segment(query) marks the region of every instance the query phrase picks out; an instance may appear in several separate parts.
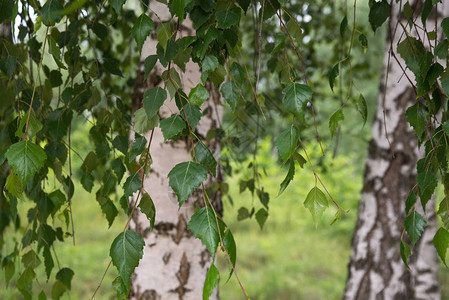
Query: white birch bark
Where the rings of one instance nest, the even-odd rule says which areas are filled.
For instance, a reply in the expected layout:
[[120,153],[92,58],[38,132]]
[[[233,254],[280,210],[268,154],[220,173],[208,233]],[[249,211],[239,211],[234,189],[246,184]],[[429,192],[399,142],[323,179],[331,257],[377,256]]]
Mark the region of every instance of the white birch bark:
[[[416,93],[407,79],[401,68],[391,55],[389,68],[388,66],[388,52],[384,62],[384,71],[382,76],[376,116],[374,121],[364,177],[364,184],[358,212],[358,218],[352,242],[352,251],[348,271],[348,276],[344,299],[440,299],[438,276],[439,263],[432,240],[436,230],[436,218],[433,200],[427,207],[427,226],[421,238],[414,248],[413,253],[409,259],[410,271],[402,262],[400,254],[400,240],[405,217],[405,200],[416,181],[416,164],[418,159],[422,157],[423,151],[418,149],[417,137],[405,118],[405,110],[416,102]],[[397,27],[397,22],[401,17],[400,8],[405,2],[388,1],[392,4],[387,41],[387,48],[392,43],[394,52],[399,41],[404,39],[401,27]],[[439,15],[434,13],[428,18],[427,25],[431,32],[435,27],[435,21],[440,23],[443,15],[448,15],[449,2],[445,4],[438,4]],[[419,16],[424,0],[409,1],[414,11],[414,16]],[[419,26],[411,30],[412,35],[424,37],[423,28]],[[413,80],[413,74],[407,70],[407,76]],[[395,55],[405,67],[398,54]],[[385,127],[388,134],[388,141],[385,132]],[[403,25],[408,23],[402,19]],[[384,80],[388,73],[388,81]],[[417,18],[417,23],[422,18]]]
[[[179,210],[176,196],[169,186],[167,176],[169,172],[176,164],[191,160],[190,152],[192,147],[190,138],[182,138],[175,142],[165,142],[160,129],[156,128],[153,137],[150,150],[153,162],[150,173],[144,178],[144,188],[153,199],[156,209],[156,220],[154,228],[150,233],[150,224],[146,217],[139,212],[135,213],[129,228],[143,235],[145,242],[144,255],[132,278],[132,284],[129,299],[176,299],[191,300],[202,299],[202,293],[204,281],[211,262],[210,254],[200,240],[195,238],[191,232],[187,229],[187,225],[194,212],[194,204],[201,205],[202,197],[200,192],[194,193],[183,205]],[[219,127],[222,109],[219,105],[219,94],[213,85],[207,83],[206,87],[209,91],[211,96],[202,109],[209,108],[208,114],[202,117],[197,129],[199,136],[205,137],[208,130]],[[200,82],[200,70],[197,64],[190,61],[186,66],[185,73],[177,69],[181,77],[184,92],[188,94],[190,90]],[[140,101],[145,90],[156,85],[163,86],[160,77],[165,68],[158,63],[146,80],[142,81],[136,87],[135,100]],[[153,1],[149,5],[160,19],[153,18],[156,24],[170,20],[170,15],[166,5]],[[156,53],[157,36],[150,35],[143,47],[141,61],[148,56]],[[161,109],[158,115],[163,119],[169,117],[172,112],[178,112],[174,99],[170,99]],[[178,33],[177,38],[195,33],[188,19],[183,24],[183,29]],[[217,211],[221,213],[221,199],[218,192],[210,198]],[[212,140],[208,145],[217,158],[220,149],[217,141]],[[218,299],[218,293],[216,289],[210,299]],[[220,179],[220,171],[218,167],[216,176]],[[208,183],[216,180],[209,177]],[[150,139],[149,132],[146,140]]]

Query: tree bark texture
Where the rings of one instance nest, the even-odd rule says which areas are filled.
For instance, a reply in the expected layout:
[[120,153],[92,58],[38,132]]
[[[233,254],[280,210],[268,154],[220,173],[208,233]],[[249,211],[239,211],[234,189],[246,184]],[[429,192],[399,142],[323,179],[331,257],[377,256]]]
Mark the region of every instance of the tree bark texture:
[[[394,58],[395,54],[404,68],[404,64],[396,51],[397,43],[405,38],[398,20],[407,25],[399,8],[405,3],[390,1],[392,5],[387,38],[387,47],[394,51],[388,60],[388,52],[385,58],[376,114],[372,130],[372,139],[369,144],[362,194],[359,205],[358,218],[352,242],[352,251],[348,268],[348,276],[344,299],[440,299],[438,275],[439,265],[437,255],[432,240],[436,230],[436,217],[433,199],[427,206],[426,212],[427,225],[421,238],[412,251],[412,255],[409,259],[410,270],[402,262],[400,254],[400,239],[404,227],[405,211],[405,201],[410,191],[416,183],[416,161],[423,156],[423,149],[419,149],[416,135],[406,120],[405,115],[406,109],[416,102],[416,93],[399,65]],[[441,23],[442,15],[447,15],[449,4],[438,4],[438,15],[434,12],[427,21],[428,32],[435,30],[435,22]],[[424,1],[410,1],[417,23],[420,19],[420,13]],[[424,32],[418,26],[409,31],[414,35],[424,36]],[[413,80],[413,74],[407,70],[407,76]]]
[[[211,257],[205,246],[187,229],[187,225],[194,212],[194,206],[202,206],[203,200],[201,191],[196,191],[178,210],[178,202],[176,196],[169,186],[167,177],[170,170],[177,164],[191,159],[192,142],[190,138],[181,138],[174,142],[165,142],[159,127],[155,128],[151,144],[150,152],[152,159],[151,172],[144,178],[144,188],[152,198],[156,209],[156,219],[154,229],[151,231],[149,222],[145,216],[136,210],[130,224],[130,229],[135,230],[144,237],[145,243],[144,254],[131,279],[132,283],[129,299],[176,299],[191,300],[202,299],[202,293],[204,281],[211,262]],[[222,108],[219,104],[219,93],[213,85],[207,83],[206,87],[210,94],[210,99],[203,104],[202,110],[208,109],[196,129],[196,136],[206,137],[208,130],[220,127],[221,123]],[[136,109],[140,105],[145,90],[158,85],[164,87],[161,77],[162,72],[167,69],[158,63],[146,79],[143,78],[143,65],[138,78],[135,90],[134,100]],[[197,64],[190,61],[186,66],[185,73],[176,68],[182,80],[183,90],[186,94],[200,82],[200,70]],[[151,0],[150,5],[152,11],[156,12],[159,18],[152,16],[156,24],[170,20],[170,15],[166,5]],[[144,45],[142,52],[142,61],[148,56],[156,53],[157,36],[150,35]],[[162,120],[179,111],[175,103],[175,99],[171,99],[159,110],[159,115]],[[177,38],[196,33],[187,19],[182,28],[177,34]],[[218,191],[213,195],[209,195],[216,210],[221,214],[221,198]],[[220,147],[218,141],[214,139],[207,144],[217,159],[220,151]],[[206,188],[211,182],[220,178],[221,171],[217,167],[217,179],[210,176],[205,184]],[[218,299],[218,293],[216,289],[210,299]],[[151,132],[146,137],[150,140]]]

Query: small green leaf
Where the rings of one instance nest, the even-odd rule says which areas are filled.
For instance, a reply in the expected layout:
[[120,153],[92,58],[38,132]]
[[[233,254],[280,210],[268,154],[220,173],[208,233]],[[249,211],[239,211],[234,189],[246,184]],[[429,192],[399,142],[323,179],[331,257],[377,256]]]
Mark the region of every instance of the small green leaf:
[[367,119],[367,115],[368,111],[367,110],[367,105],[364,97],[361,93],[359,97],[355,101],[355,105],[357,110],[361,115],[364,122],[363,121],[363,126],[365,126]]
[[125,155],[127,154],[128,150],[128,144],[129,142],[127,137],[123,136],[118,136],[113,139],[112,144],[114,147]]
[[445,36],[445,37],[449,39],[449,17],[447,17],[442,20],[441,25],[443,32]]
[[154,67],[156,63],[158,58],[157,55],[149,55],[144,61],[144,65],[145,71],[144,78],[146,78],[147,77]]
[[39,258],[39,257],[34,250],[31,250],[22,256],[22,262],[25,268],[28,268],[35,269],[39,266],[41,262]]
[[218,66],[219,64],[218,60],[215,56],[209,55],[207,55],[204,59],[202,63],[202,71],[205,72],[211,72],[215,70]]
[[262,208],[258,210],[255,216],[257,221],[259,225],[261,230],[262,230],[267,218],[268,218],[268,211],[263,208]]
[[229,105],[234,112],[236,108],[238,103],[238,101],[240,96],[237,88],[233,82],[228,81],[223,84],[220,90],[222,95],[225,100]]
[[205,168],[199,164],[191,161],[178,164],[170,171],[168,175],[169,181],[170,186],[178,197],[179,207],[181,207],[185,200],[192,194],[194,189],[200,186],[207,178],[207,172]]
[[214,213],[210,207],[203,207],[194,213],[189,222],[188,227],[192,232],[196,238],[199,238],[209,251],[214,261],[218,245],[220,240],[218,231],[217,224]]
[[51,272],[54,267],[54,262],[51,254],[50,249],[47,245],[46,247],[44,247],[43,255],[44,259],[45,271],[47,276],[47,280],[50,278]]
[[239,23],[241,15],[241,10],[240,8],[236,6],[232,6],[230,9],[217,11],[216,13],[217,25],[220,28],[225,29],[231,27],[232,25],[236,25]]
[[26,124],[28,121],[27,135],[27,139],[31,139],[41,130],[43,126],[41,122],[36,118],[34,111],[31,111],[29,119],[25,116],[21,119],[17,130],[15,133],[16,137],[23,138],[24,136],[24,129],[26,128]]
[[231,265],[230,268],[230,272],[228,280],[232,276],[233,270],[232,265],[235,268],[237,254],[237,250],[234,238],[231,231],[230,230],[226,230],[226,231],[223,238],[223,244],[229,256],[232,266]]
[[297,128],[293,126],[289,126],[291,127],[287,129],[280,133],[277,139],[276,140],[276,146],[278,150],[279,155],[284,162],[287,161],[290,157],[295,151],[298,144],[299,138],[299,132]]
[[345,15],[340,24],[340,33],[341,37],[344,37],[344,34],[346,29],[348,25],[348,21],[346,16]]
[[446,257],[446,253],[449,246],[449,233],[445,228],[441,227],[440,227],[436,233],[433,239],[433,242],[440,258],[446,266],[447,268]]
[[156,30],[157,34],[157,38],[159,43],[164,50],[165,52],[167,49],[167,45],[172,33],[172,28],[170,23],[162,23],[160,24],[159,24]]
[[[0,59],[0,70],[4,72],[7,77],[9,77],[14,73],[16,66],[17,58],[13,56],[8,56],[8,57]],[[0,1],[0,10],[1,8],[1,0]]]
[[449,43],[447,39],[443,39],[445,40],[441,40],[435,48],[434,51],[434,55],[441,59],[445,59],[447,57],[448,53]]
[[404,263],[407,267],[408,268],[410,268],[408,264],[408,259],[411,254],[411,251],[408,245],[404,243],[404,242],[401,238],[400,251],[401,257]]
[[75,273],[69,268],[65,267],[65,268],[60,269],[56,275],[56,279],[60,281],[66,286],[68,290],[71,290],[71,282],[73,277]]
[[185,12],[184,12],[186,5],[192,0],[173,0],[169,2],[173,8],[173,10],[178,17],[178,22],[181,23],[183,22]]
[[145,214],[147,218],[150,222],[150,229],[151,231],[154,227],[156,211],[155,206],[152,199],[151,198],[147,193],[144,193],[139,203],[138,207],[140,208],[141,212]]
[[364,34],[360,34],[358,39],[363,49],[364,54],[366,54],[366,52],[368,48],[368,42],[367,38]]
[[46,158],[46,154],[44,150],[39,146],[29,141],[23,141],[18,143],[11,145],[8,149],[5,155],[8,160],[8,162],[14,169],[17,174],[23,185],[25,185],[28,181],[40,168],[44,166],[44,162]]
[[293,180],[295,173],[295,164],[293,160],[291,160],[290,163],[289,169],[285,178],[280,185],[280,189],[278,195],[278,196],[283,193],[283,192],[287,187],[292,180]]
[[305,112],[307,105],[311,100],[312,96],[312,91],[310,87],[306,85],[294,83],[284,89],[283,91],[285,95],[283,99],[283,108],[287,111],[293,114],[297,117],[299,121],[304,121]]
[[240,207],[238,211],[237,221],[241,221],[250,217],[250,214],[247,208],[243,207]]
[[62,12],[64,8],[63,7],[61,3],[57,0],[47,0],[43,7],[41,9],[42,17],[42,21],[46,26],[50,26],[54,25],[61,20],[63,16]]
[[120,15],[121,9],[124,4],[127,1],[125,0],[108,0],[110,4],[115,11],[117,15]]
[[421,140],[422,135],[423,135],[426,124],[427,123],[426,118],[427,113],[426,112],[425,107],[421,106],[419,102],[417,102],[406,110],[406,119],[414,129],[414,130],[417,135],[419,140]]
[[202,112],[201,112],[199,107],[195,105],[189,103],[184,105],[183,110],[180,114],[181,114],[181,116],[184,120],[188,121],[188,125],[190,125],[190,130],[194,131],[200,120],[202,116]]
[[196,158],[201,165],[215,176],[216,176],[216,171],[217,163],[213,155],[209,149],[205,144],[200,141],[199,141],[195,147],[194,149]]
[[17,281],[16,287],[20,292],[26,300],[31,300],[33,294],[32,289],[33,281],[36,275],[34,271],[30,268],[26,268]]
[[205,281],[203,291],[203,300],[208,300],[210,296],[211,296],[214,289],[217,285],[219,281],[220,275],[219,277],[219,272],[218,270],[213,263],[212,263],[208,271]]
[[130,284],[130,277],[134,271],[143,255],[143,250],[145,243],[142,237],[134,231],[126,230],[118,235],[113,242],[110,249],[110,254],[113,263],[116,267],[119,273],[120,278],[127,290],[129,290]]
[[150,119],[149,120],[146,112],[144,108],[142,107],[135,112],[134,119],[134,131],[140,134],[143,134],[156,127],[159,123],[159,117],[157,114],[155,115]]
[[164,103],[167,98],[167,92],[163,89],[159,87],[155,87],[150,89],[145,92],[143,101],[143,105],[145,110],[147,114],[148,119],[150,119],[155,115],[156,115],[160,108]]
[[344,115],[342,109],[338,109],[331,117],[329,120],[329,126],[332,138],[338,128],[341,124],[341,123],[344,119]]
[[189,102],[194,105],[201,106],[209,97],[209,93],[205,87],[200,83],[192,89],[191,90],[189,94]]
[[411,190],[408,197],[406,201],[405,212],[405,213],[407,216],[410,211],[410,210],[416,202],[417,200],[417,198],[413,190]]
[[420,237],[424,230],[425,224],[426,226],[426,221],[423,216],[422,216],[418,213],[415,211],[406,217],[404,224],[407,232],[407,233],[410,238],[413,247]]
[[23,185],[17,175],[13,172],[11,172],[8,176],[6,180],[5,189],[12,195],[20,199],[21,199],[24,191]]
[[184,120],[178,115],[172,115],[172,116],[168,118],[161,121],[160,122],[160,127],[163,134],[164,138],[165,141],[171,139],[175,137],[179,134],[186,128],[186,124]]
[[337,63],[329,72],[328,74],[329,84],[331,88],[332,92],[335,91],[333,90],[336,77],[339,75],[339,63]]
[[382,2],[376,2],[371,6],[369,14],[369,21],[374,32],[378,28],[386,21],[390,14],[390,7],[389,3],[385,0],[380,1]]
[[154,24],[152,19],[145,14],[147,13],[143,12],[137,19],[131,31],[132,34],[137,43],[138,49],[141,51],[143,45],[146,39],[151,32],[154,28]]
[[126,196],[130,196],[135,192],[140,189],[140,188],[142,184],[140,178],[140,176],[138,172],[136,172],[128,177],[124,184],[123,189],[124,187],[124,193]]
[[315,187],[311,189],[307,196],[305,202],[304,200],[304,205],[310,212],[311,213],[315,223],[317,223],[319,219],[322,215],[323,213],[329,205],[328,201],[325,195],[319,188],[315,186]]
[[147,141],[145,137],[144,136],[136,135],[136,136],[135,140],[131,146],[129,158],[129,161],[131,161],[135,160],[138,155],[142,154],[142,153],[146,148]]

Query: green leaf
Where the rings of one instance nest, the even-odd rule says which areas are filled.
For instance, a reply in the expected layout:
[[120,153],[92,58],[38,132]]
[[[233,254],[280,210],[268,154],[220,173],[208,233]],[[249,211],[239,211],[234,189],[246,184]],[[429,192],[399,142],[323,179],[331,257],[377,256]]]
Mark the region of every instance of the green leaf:
[[192,232],[196,238],[199,238],[209,251],[214,261],[218,245],[220,240],[216,221],[214,213],[210,207],[203,207],[194,213],[189,222],[188,227]]
[[218,11],[216,12],[217,26],[220,28],[225,29],[231,27],[232,25],[236,25],[239,23],[241,15],[241,10],[240,8],[236,6],[232,6],[230,9]]
[[2,23],[9,20],[13,17],[14,1],[10,0],[0,0],[0,23]]
[[27,139],[31,139],[41,130],[43,126],[41,122],[36,118],[34,111],[31,111],[29,119],[25,116],[21,119],[17,130],[15,133],[16,137],[23,138],[24,136],[24,128],[26,128],[26,122],[28,121],[27,135]]
[[154,227],[156,211],[155,206],[152,199],[151,198],[147,193],[143,193],[142,198],[141,196],[140,202],[138,206],[140,208],[141,212],[145,214],[147,218],[150,222],[150,229],[151,231]]
[[329,84],[333,93],[334,90],[333,90],[336,77],[339,75],[339,63],[336,63],[333,68],[330,70],[328,74]]
[[420,237],[424,230],[425,224],[426,226],[426,221],[423,216],[422,216],[418,213],[415,211],[406,217],[404,224],[407,232],[407,233],[410,238],[413,247]]
[[[237,250],[234,238],[231,231],[230,230],[226,230],[226,231],[223,238],[223,244],[229,256],[232,265],[235,269],[236,262],[237,252]],[[233,269],[230,265],[230,272],[228,280],[229,280],[232,275],[233,271]]]
[[38,296],[38,300],[47,300],[47,298],[44,291],[41,291]]
[[118,214],[118,211],[116,207],[113,202],[109,199],[103,203],[101,203],[101,208],[102,212],[105,216],[108,222],[109,229],[111,227],[114,221],[114,220]]
[[345,15],[340,24],[340,36],[343,37],[344,37],[344,34],[346,29],[348,25],[348,21],[346,16]]
[[115,11],[117,15],[120,15],[121,9],[124,4],[127,1],[125,0],[109,0],[109,2],[112,7]]
[[118,235],[114,240],[111,246],[110,250],[110,254],[113,263],[116,267],[119,273],[119,277],[124,284],[128,291],[130,284],[130,277],[134,271],[143,255],[143,250],[145,243],[142,237],[134,231],[126,230]]
[[[194,131],[200,120],[202,116],[202,114],[199,107],[188,103],[184,105],[183,110],[180,114],[181,114],[182,118],[187,121],[188,120],[188,125],[190,125],[190,130]],[[187,120],[186,119],[187,116]]]
[[39,258],[39,257],[34,250],[31,250],[22,256],[22,262],[25,268],[28,268],[35,269],[39,266],[41,262]]
[[417,200],[417,198],[413,190],[411,190],[406,201],[405,210],[405,214],[408,215],[408,214],[410,211],[410,210],[416,202]]
[[215,56],[209,55],[207,55],[204,59],[202,63],[202,71],[205,72],[211,72],[215,70],[218,66],[219,64],[218,60]]
[[344,119],[344,115],[342,109],[338,109],[331,117],[329,120],[329,126],[331,134],[331,136],[332,138],[334,134],[337,129],[341,124],[341,123]]
[[361,114],[363,121],[363,126],[365,126],[367,119],[367,115],[368,111],[367,110],[367,105],[364,97],[361,93],[359,97],[355,100],[355,104],[357,111]]
[[124,194],[127,196],[132,196],[133,193],[140,189],[140,188],[142,184],[140,178],[140,174],[137,172],[128,177],[124,184],[123,189],[124,187]]
[[157,114],[155,115],[150,119],[149,120],[146,112],[144,108],[142,107],[135,112],[134,119],[134,131],[140,134],[143,134],[156,127],[159,123],[159,117]]
[[191,0],[173,0],[169,3],[172,5],[173,9],[173,10],[178,17],[178,22],[181,23],[183,22],[184,18],[184,11],[187,4],[191,2]]
[[143,105],[145,110],[147,114],[148,119],[150,119],[154,116],[156,115],[160,108],[164,103],[167,98],[167,92],[163,89],[159,87],[155,87],[150,89],[145,92],[143,101]]
[[226,82],[222,85],[220,90],[223,97],[227,103],[228,103],[232,110],[234,112],[237,106],[240,95],[237,88],[233,82]]
[[114,147],[125,155],[127,154],[128,150],[128,138],[124,136],[116,136],[112,142],[112,144]]
[[51,272],[54,267],[54,262],[50,251],[50,247],[46,247],[48,246],[44,247],[43,255],[44,259],[45,271],[47,276],[47,280],[50,278]]
[[443,32],[445,36],[445,37],[449,39],[449,17],[447,17],[442,20],[441,25]]
[[203,291],[203,300],[208,300],[210,296],[211,296],[214,289],[217,285],[219,281],[220,275],[219,277],[219,272],[218,270],[213,263],[212,263],[208,271],[205,281]]
[[374,32],[378,28],[386,21],[390,14],[390,7],[389,3],[385,0],[380,1],[382,2],[376,2],[371,6],[369,14],[369,21]]
[[289,169],[285,178],[280,185],[280,189],[278,195],[278,196],[283,193],[283,192],[287,187],[292,180],[293,180],[295,173],[295,164],[293,160],[291,160],[290,163]]
[[420,106],[419,102],[417,102],[406,110],[406,119],[414,129],[417,135],[419,140],[421,140],[427,121],[426,120],[426,112],[424,107]]
[[237,221],[241,221],[250,217],[250,214],[247,208],[243,207],[240,207],[238,211]]
[[272,50],[271,49],[271,53],[274,53],[284,48],[285,47],[285,43],[286,37],[284,33],[275,33],[275,37],[274,46]]
[[68,290],[71,290],[71,282],[73,277],[75,273],[69,268],[65,267],[61,269],[60,269],[56,275],[56,279],[60,281],[66,286]]
[[448,250],[449,244],[449,233],[445,228],[441,227],[440,227],[436,233],[433,239],[433,242],[440,258],[446,266],[447,268],[446,258],[447,248]]
[[200,186],[207,178],[207,172],[205,168],[199,164],[191,161],[178,164],[169,172],[168,176],[169,180],[169,184],[178,197],[179,207],[181,207],[185,200],[192,194],[194,189]]
[[434,51],[434,55],[441,59],[445,59],[447,57],[448,53],[449,43],[447,39],[443,39],[445,40],[441,40],[435,48]]
[[167,49],[167,45],[172,33],[172,28],[170,24],[171,23],[163,23],[159,24],[156,30],[157,34],[157,38],[159,43],[164,50],[165,52]]
[[175,137],[179,134],[186,128],[186,124],[184,120],[178,115],[172,115],[172,116],[168,118],[161,121],[160,123],[160,127],[163,134],[164,138],[165,141],[171,139]]
[[[0,59],[0,70],[4,72],[7,77],[9,77],[14,73],[16,66],[17,58],[13,56],[8,56],[8,57]],[[0,1],[0,10],[1,8],[1,0]]]
[[199,164],[201,164],[204,168],[210,172],[215,176],[216,176],[216,171],[217,163],[213,155],[210,150],[205,144],[200,141],[196,144],[196,145],[194,149],[196,158],[197,159]]
[[285,130],[279,134],[278,138],[276,140],[276,146],[278,150],[279,155],[285,163],[295,151],[298,144],[299,138],[299,132],[297,128],[293,126],[290,126],[290,128]]
[[142,153],[146,148],[147,141],[145,137],[144,136],[136,135],[135,141],[133,143],[130,150],[129,161],[131,161],[135,160],[138,155],[142,154]]
[[147,13],[143,12],[137,19],[134,25],[131,30],[131,32],[138,45],[138,49],[141,51],[143,45],[146,39],[151,32],[154,28],[154,24],[152,19],[145,14]]
[[56,280],[53,285],[51,293],[52,299],[57,300],[59,300],[62,296],[67,290],[67,289],[63,283],[61,281],[57,280]]
[[425,212],[427,202],[429,201],[436,187],[437,187],[438,181],[435,175],[431,169],[428,165],[428,160],[424,158],[417,161],[417,176],[418,190],[422,206]]
[[30,268],[26,268],[17,281],[16,287],[20,292],[26,300],[31,300],[33,294],[32,289],[33,281],[36,275],[34,271]]
[[310,87],[303,84],[293,83],[284,89],[283,91],[285,95],[283,99],[283,108],[287,111],[293,114],[297,117],[299,121],[304,121],[305,111],[308,103],[312,97],[312,91]]
[[366,52],[368,48],[368,42],[367,38],[364,34],[360,34],[358,39],[363,49],[364,54],[366,54]]
[[39,146],[28,141],[24,141],[11,145],[8,149],[5,155],[8,160],[8,162],[14,169],[17,174],[23,185],[25,185],[29,180],[40,168],[44,166],[44,162],[46,158],[45,151]]
[[257,221],[259,225],[261,230],[262,230],[268,216],[268,211],[263,208],[262,208],[258,210],[255,216]]
[[431,12],[433,7],[432,2],[434,0],[426,0],[424,3],[421,14],[421,20],[425,27],[426,21]]
[[329,205],[328,201],[325,195],[319,188],[315,186],[315,187],[311,189],[306,198],[304,205],[310,212],[311,213],[315,223],[317,223],[318,220]]
[[111,162],[111,166],[113,170],[117,177],[117,182],[120,182],[126,170],[126,169],[121,159],[119,158],[117,158]]
[[63,7],[59,0],[47,0],[43,7],[41,9],[42,17],[42,21],[46,26],[50,26],[54,25],[61,20],[63,16],[62,12],[64,8]]
[[156,63],[158,58],[157,55],[149,55],[144,61],[144,65],[145,71],[144,78],[146,78],[147,77],[154,67]]
[[189,102],[194,105],[201,106],[209,97],[210,96],[209,93],[205,87],[200,83],[192,89],[191,90],[189,94]]
[[21,199],[24,191],[24,188],[20,180],[17,175],[13,172],[11,172],[8,176],[6,180],[5,189],[12,195],[20,199]]
[[408,259],[411,254],[411,251],[408,245],[404,243],[404,242],[401,238],[400,251],[401,257],[404,263],[407,267],[408,268],[410,268],[408,264]]

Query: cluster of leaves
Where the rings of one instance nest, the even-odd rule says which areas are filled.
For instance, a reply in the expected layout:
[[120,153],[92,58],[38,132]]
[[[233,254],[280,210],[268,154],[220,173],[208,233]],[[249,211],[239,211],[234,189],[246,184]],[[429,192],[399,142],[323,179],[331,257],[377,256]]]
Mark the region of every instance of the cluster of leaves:
[[[438,9],[438,4],[442,1],[426,0],[419,15],[412,8],[411,4],[407,1],[400,7],[402,15],[397,24],[402,30],[403,36],[397,45],[392,45],[404,62],[398,60],[403,70],[409,69],[414,74],[414,79],[404,73],[408,80],[413,84],[416,95],[416,102],[406,110],[405,118],[413,128],[418,138],[419,146],[425,148],[425,157],[417,161],[417,183],[408,196],[405,203],[405,231],[401,239],[401,255],[404,262],[408,267],[408,260],[413,248],[421,236],[426,225],[426,218],[419,212],[418,205],[425,212],[430,209],[427,204],[433,195],[439,182],[443,185],[445,197],[439,204],[438,213],[442,220],[442,224],[435,235],[433,241],[441,260],[446,264],[446,253],[449,246],[448,207],[448,169],[447,154],[449,149],[447,139],[449,132],[449,123],[447,115],[447,95],[449,95],[449,80],[446,66],[442,65],[448,60],[449,17],[438,21],[438,25],[434,27],[435,20],[430,20],[429,17],[433,11]],[[384,0],[372,3],[370,10],[369,20],[374,31],[388,19],[392,8],[388,2]],[[414,27],[426,28],[426,24],[433,29],[442,28],[442,34],[435,31],[426,31],[424,36],[418,37],[412,34]],[[419,197],[421,203],[416,203]]]
[[[113,223],[120,209],[130,216],[137,206],[146,216],[153,227],[156,216],[155,206],[148,192],[143,189],[143,178],[151,169],[150,141],[144,135],[159,126],[166,141],[188,137],[192,142],[192,159],[176,165],[169,173],[169,184],[177,196],[180,208],[196,188],[201,187],[208,176],[215,176],[217,163],[211,151],[195,133],[195,129],[205,112],[202,107],[209,97],[208,84],[215,85],[233,115],[238,116],[243,110],[268,111],[264,96],[257,92],[258,80],[248,74],[248,68],[237,59],[241,52],[242,40],[238,25],[250,9],[258,11],[260,31],[265,23],[281,23],[265,48],[273,56],[268,63],[270,72],[279,74],[279,85],[283,88],[282,104],[277,107],[292,122],[278,137],[276,144],[281,161],[289,164],[289,172],[279,188],[281,194],[294,177],[296,162],[302,167],[309,159],[299,135],[312,113],[312,89],[308,84],[297,48],[303,31],[287,9],[289,0],[261,0],[257,5],[248,0],[230,1],[169,1],[168,6],[172,18],[162,21],[156,13],[148,17],[146,4],[142,3],[144,12],[138,15],[124,7],[125,0],[94,1],[77,1],[47,0],[42,6],[38,1],[0,0],[0,26],[7,26],[19,19],[16,36],[3,37],[0,55],[0,87],[4,96],[0,109],[1,114],[0,159],[4,189],[0,201],[0,233],[4,232],[8,225],[26,229],[21,242],[15,242],[12,252],[1,255],[1,264],[8,281],[17,273],[17,288],[27,300],[31,298],[37,268],[43,258],[47,279],[51,279],[56,260],[53,243],[71,238],[75,242],[71,201],[75,192],[73,181],[76,176],[86,191],[93,193],[109,224]],[[236,258],[236,246],[231,232],[217,214],[209,200],[207,190],[203,188],[204,207],[197,210],[187,226],[205,245],[214,259],[219,249],[225,252],[233,274]],[[126,230],[128,224],[112,243],[110,250],[111,260],[120,273],[115,282],[119,299],[127,296],[130,288],[130,277],[143,254],[144,240],[139,234]],[[154,87],[144,92],[141,109],[133,94],[137,75],[139,55],[145,41],[152,33],[157,37],[156,54],[148,56],[143,62],[145,79],[157,63],[167,69],[161,74],[164,88]],[[241,183],[241,191],[247,188],[257,195],[263,207],[257,211],[241,208],[238,218],[243,219],[254,215],[262,228],[268,216],[269,195],[257,184],[258,170],[254,162],[254,177]],[[90,126],[89,137],[92,148],[82,157],[71,145],[71,127],[81,122]],[[304,203],[316,221],[330,204],[326,195],[316,184],[311,190]],[[186,63],[191,60],[202,68],[201,82],[186,95],[177,70],[185,71]],[[57,299],[70,289],[74,271],[58,266],[50,297]],[[218,269],[212,263],[204,287],[204,299],[211,294],[219,279]],[[158,112],[165,102],[174,99],[179,111],[160,121]],[[20,201],[30,200],[35,205],[26,214],[25,227],[18,212]],[[191,21],[196,34],[179,37],[178,33],[187,17]],[[329,123],[332,134],[344,118],[340,109]],[[206,138],[221,137],[234,146],[235,139],[216,130]],[[82,160],[81,166],[72,175],[72,159],[74,155]],[[332,89],[339,70],[334,67],[328,78]],[[366,105],[361,101],[356,104],[366,121]],[[292,53],[297,56],[298,67],[288,61]],[[135,194],[137,200],[130,209],[128,200]],[[131,120],[134,120],[134,136],[130,139]],[[45,184],[53,178],[56,183],[50,188]],[[317,173],[313,170],[317,182],[323,185]],[[300,147],[304,149],[306,159],[299,153]],[[47,299],[42,289],[39,299]],[[342,22],[341,33],[345,31],[346,22]],[[366,46],[365,39],[360,35],[361,44]],[[261,34],[254,42],[262,40]]]

